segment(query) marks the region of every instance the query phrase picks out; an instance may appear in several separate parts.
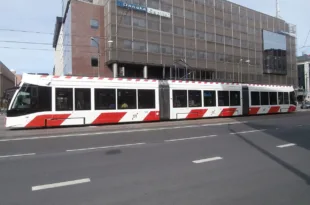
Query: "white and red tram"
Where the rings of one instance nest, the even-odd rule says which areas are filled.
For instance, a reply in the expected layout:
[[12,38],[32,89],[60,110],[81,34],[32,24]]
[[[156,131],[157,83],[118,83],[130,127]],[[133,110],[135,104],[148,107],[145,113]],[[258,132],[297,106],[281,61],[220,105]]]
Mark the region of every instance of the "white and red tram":
[[260,85],[246,84],[191,81],[171,80],[148,80],[142,79],[106,78],[34,75],[24,74],[20,86],[16,91],[9,104],[6,121],[6,127],[14,128],[56,127],[61,126],[106,124],[132,122],[138,122],[185,119],[195,119],[213,117],[223,117],[295,112],[296,108],[296,101],[293,87],[287,86]]

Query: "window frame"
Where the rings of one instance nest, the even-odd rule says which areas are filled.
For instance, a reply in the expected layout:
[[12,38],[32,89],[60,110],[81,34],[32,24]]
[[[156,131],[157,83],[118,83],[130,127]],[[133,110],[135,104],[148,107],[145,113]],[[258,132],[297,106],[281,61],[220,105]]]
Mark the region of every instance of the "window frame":
[[[187,90],[179,89],[171,89],[172,95],[172,107],[175,108],[188,108],[188,94]],[[175,106],[175,97],[174,93],[175,91],[180,92],[178,91],[182,91],[184,92],[186,96],[185,95],[186,106],[182,105],[178,106]]]
[[[77,111],[87,111],[91,110],[92,98],[92,96],[91,92],[92,94],[91,88],[74,88],[74,110]],[[89,108],[77,109],[77,93],[76,91],[79,90],[87,90],[89,91],[88,95],[89,93]]]
[[[154,89],[137,89],[137,96],[138,100],[137,101],[137,105],[138,109],[151,109],[156,109],[156,90]],[[140,94],[139,92],[142,91],[153,91],[153,96],[152,96],[154,100],[153,101],[153,106],[151,107],[152,106],[147,107],[143,107],[141,108],[140,103]]]
[[[217,91],[215,90],[203,90],[203,97],[204,107],[217,107]],[[206,106],[205,93],[206,92],[213,92],[214,96],[212,100],[214,100],[214,105],[210,106]]]
[[[74,111],[74,89],[69,87],[55,87],[55,97],[54,101],[55,105],[55,110],[56,112],[71,111],[71,112]],[[71,109],[57,109],[57,89],[71,89],[71,96],[72,94],[70,101],[71,99]]]
[[[202,91],[200,90],[188,90],[187,93],[187,100],[188,102],[187,103],[189,108],[202,107]],[[194,105],[195,106],[191,105],[190,104],[190,92],[197,92],[198,93],[199,91],[200,95],[200,106]]]
[[[137,103],[138,105],[137,99],[138,101],[137,93],[137,89],[125,88],[118,88],[117,91],[117,109],[120,110],[136,110],[137,108]],[[119,103],[121,103],[119,99],[119,91],[130,91],[128,90],[132,91],[136,91],[134,92],[135,94],[135,99],[134,97],[135,103],[135,107],[133,108],[129,108],[130,106],[128,104],[130,103],[127,103],[127,107],[128,106],[127,108],[122,108],[122,105]]]
[[[95,112],[97,110],[116,110],[117,108],[117,96],[116,98],[117,94],[117,89],[113,88],[94,88],[94,108]],[[110,90],[114,91],[114,106],[115,104],[114,108],[109,108],[99,109],[97,103],[96,104],[97,100],[96,99],[97,95],[96,91],[100,91],[101,90],[108,90],[112,91]],[[107,101],[106,99],[105,101]]]
[[[219,90],[218,89],[217,94],[218,107],[229,107],[230,105],[230,91],[226,90]],[[224,105],[220,105],[220,93],[226,93],[227,91],[228,95],[228,99],[227,97],[228,101],[228,105],[225,104],[225,98],[224,101]]]

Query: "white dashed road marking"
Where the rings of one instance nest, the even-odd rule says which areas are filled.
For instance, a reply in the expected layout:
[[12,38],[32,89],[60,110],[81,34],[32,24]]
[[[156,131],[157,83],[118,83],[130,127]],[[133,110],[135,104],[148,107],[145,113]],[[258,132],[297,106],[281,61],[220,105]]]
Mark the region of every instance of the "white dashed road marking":
[[215,161],[223,159],[222,157],[212,157],[214,158],[209,158],[197,160],[196,160],[192,162],[196,164],[208,162]]
[[73,185],[85,183],[87,183],[91,181],[89,178],[84,178],[86,179],[82,179],[70,181],[56,183],[43,185],[35,186],[32,187],[32,191],[36,191],[46,189],[48,189],[60,187]]
[[20,154],[10,155],[6,155],[0,156],[0,158],[7,158],[16,157],[31,156],[36,154],[34,153],[27,153],[25,154]]
[[296,144],[292,143],[288,143],[290,144],[286,144],[277,146],[279,148],[284,148],[294,146],[296,146]]
[[165,142],[170,142],[181,141],[190,140],[199,139],[210,138],[218,136],[216,135],[212,135],[208,136],[201,136],[197,137],[183,138],[177,139],[165,140]]
[[266,129],[263,129],[259,130],[255,130],[245,131],[237,132],[229,133],[233,135],[238,134],[243,134],[250,133],[259,132],[266,131]]
[[66,150],[66,152],[70,152],[83,151],[94,150],[103,149],[114,148],[127,147],[134,146],[143,145],[147,143],[136,143],[134,144],[130,144],[114,145],[108,146],[98,147],[94,147],[86,148],[76,149]]

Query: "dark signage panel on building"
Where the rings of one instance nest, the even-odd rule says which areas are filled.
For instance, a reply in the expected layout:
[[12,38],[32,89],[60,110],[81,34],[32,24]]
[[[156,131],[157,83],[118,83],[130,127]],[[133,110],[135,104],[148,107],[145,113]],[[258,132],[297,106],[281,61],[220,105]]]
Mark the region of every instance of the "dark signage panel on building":
[[276,33],[264,30],[263,31],[263,69],[264,73],[269,74],[277,74],[286,75],[287,73],[287,61],[286,54],[287,56],[286,40],[286,36],[281,34]]

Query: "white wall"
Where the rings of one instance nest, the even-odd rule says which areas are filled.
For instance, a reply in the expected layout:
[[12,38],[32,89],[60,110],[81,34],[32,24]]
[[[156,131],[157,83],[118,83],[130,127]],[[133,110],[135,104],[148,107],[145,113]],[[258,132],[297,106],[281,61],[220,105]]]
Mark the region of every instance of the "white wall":
[[57,46],[56,44],[56,49],[54,55],[54,59],[55,71],[54,75],[55,75],[59,76],[64,74],[64,57],[63,34],[63,24],[62,24],[58,39]]

